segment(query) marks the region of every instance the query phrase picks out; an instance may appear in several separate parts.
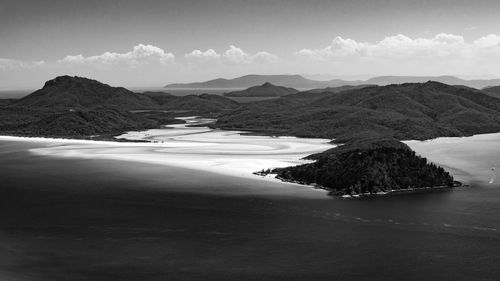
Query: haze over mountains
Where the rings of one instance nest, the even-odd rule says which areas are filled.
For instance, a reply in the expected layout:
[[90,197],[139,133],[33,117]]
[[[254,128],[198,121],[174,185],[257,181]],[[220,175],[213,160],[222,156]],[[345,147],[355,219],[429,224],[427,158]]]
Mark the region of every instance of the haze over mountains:
[[246,75],[238,78],[228,79],[219,78],[202,82],[186,83],[177,83],[166,85],[165,88],[177,89],[182,88],[206,88],[235,89],[246,88],[262,84],[268,82],[275,85],[300,89],[310,89],[317,88],[336,87],[348,85],[378,85],[382,86],[391,84],[414,83],[423,83],[429,81],[435,81],[450,85],[461,85],[478,89],[493,86],[500,85],[500,79],[467,80],[451,76],[380,76],[371,78],[363,81],[361,80],[350,81],[338,79],[326,81],[320,81],[308,79],[298,75]]

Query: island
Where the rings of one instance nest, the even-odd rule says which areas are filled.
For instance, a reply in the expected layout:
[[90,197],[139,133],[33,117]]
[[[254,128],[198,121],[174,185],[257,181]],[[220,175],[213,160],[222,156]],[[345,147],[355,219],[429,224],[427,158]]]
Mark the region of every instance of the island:
[[[224,96],[204,94],[200,95],[177,96],[164,92],[152,92],[136,93],[121,87],[113,87],[95,80],[79,77],[61,76],[46,82],[42,88],[21,99],[1,100],[0,105],[0,134],[4,135],[119,140],[113,137],[126,131],[159,128],[164,125],[181,122],[177,117],[197,115],[218,120],[208,126],[220,129],[241,130],[256,134],[318,138],[330,139],[336,147],[318,154],[308,156],[310,163],[286,168],[264,167],[260,174],[273,173],[282,180],[314,185],[329,190],[333,196],[354,196],[452,187],[458,184],[449,173],[418,155],[401,141],[406,140],[423,140],[447,136],[467,136],[500,131],[500,100],[484,91],[463,86],[453,86],[437,82],[392,84],[385,86],[369,85],[327,88],[300,92],[288,89],[288,93],[269,100],[241,103]],[[256,88],[284,89],[268,82]]]

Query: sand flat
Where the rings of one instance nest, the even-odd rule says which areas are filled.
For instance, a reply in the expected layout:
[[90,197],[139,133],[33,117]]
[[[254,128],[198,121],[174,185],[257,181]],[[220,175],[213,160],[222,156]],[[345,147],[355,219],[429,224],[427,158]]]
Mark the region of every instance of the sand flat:
[[[185,125],[198,124],[203,124],[212,120],[206,119],[186,118],[187,124],[178,124],[166,126],[165,128],[142,131],[128,132],[116,138],[132,140],[148,140],[150,143],[116,142],[35,138],[0,137],[5,140],[20,140],[40,143],[40,147],[31,148],[30,152],[40,155],[56,157],[71,157],[91,159],[102,159],[132,161],[173,166],[200,170],[233,176],[259,179],[253,173],[262,169],[291,166],[309,162],[300,158],[335,147],[326,139],[312,139],[306,138],[242,135],[240,131],[215,130],[205,127],[189,127]],[[266,180],[278,181],[266,176]]]

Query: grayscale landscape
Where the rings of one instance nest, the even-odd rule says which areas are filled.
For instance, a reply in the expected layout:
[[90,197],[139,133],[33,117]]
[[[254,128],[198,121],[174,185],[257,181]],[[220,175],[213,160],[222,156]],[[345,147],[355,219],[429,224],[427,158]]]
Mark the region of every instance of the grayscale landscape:
[[500,256],[500,40],[499,3],[490,0],[468,1],[452,0],[256,1],[168,1],[150,0],[62,1],[0,0],[0,262],[0,281],[255,280],[498,280]]

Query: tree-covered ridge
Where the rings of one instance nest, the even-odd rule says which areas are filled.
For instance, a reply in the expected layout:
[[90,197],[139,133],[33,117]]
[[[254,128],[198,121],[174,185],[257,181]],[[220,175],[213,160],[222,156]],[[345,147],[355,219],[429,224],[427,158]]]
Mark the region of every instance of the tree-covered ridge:
[[318,154],[316,162],[293,167],[274,169],[278,177],[285,180],[298,182],[306,184],[317,184],[337,195],[371,194],[379,192],[389,192],[394,190],[423,188],[430,187],[452,187],[454,183],[453,177],[442,168],[417,155],[411,150],[398,144],[394,147],[385,142],[383,145],[369,148],[358,148],[354,147],[338,149],[333,149],[328,153]]
[[229,97],[278,97],[298,93],[299,91],[295,89],[281,86],[277,86],[267,82],[261,85],[251,87],[244,90],[225,93],[224,92],[224,96]]
[[121,87],[113,87],[94,80],[81,77],[60,76],[46,82],[44,87],[23,98],[16,100],[0,100],[0,134],[7,135],[82,138],[99,135],[111,135],[130,130],[142,130],[157,127],[164,124],[176,123],[175,115],[179,110],[188,115],[203,115],[214,117],[224,111],[236,108],[239,104],[225,97],[207,94],[183,96],[174,96],[167,93],[135,93]]
[[451,86],[436,82],[428,82],[383,86],[374,86],[334,93],[312,93],[308,95],[301,93],[285,96],[274,100],[249,104],[220,118],[214,126],[227,129],[247,129],[305,137],[333,138],[342,142],[362,138],[369,139],[374,138],[415,139],[427,139],[446,136],[464,136],[481,133],[500,132],[500,99],[489,96],[478,90],[463,87]]

